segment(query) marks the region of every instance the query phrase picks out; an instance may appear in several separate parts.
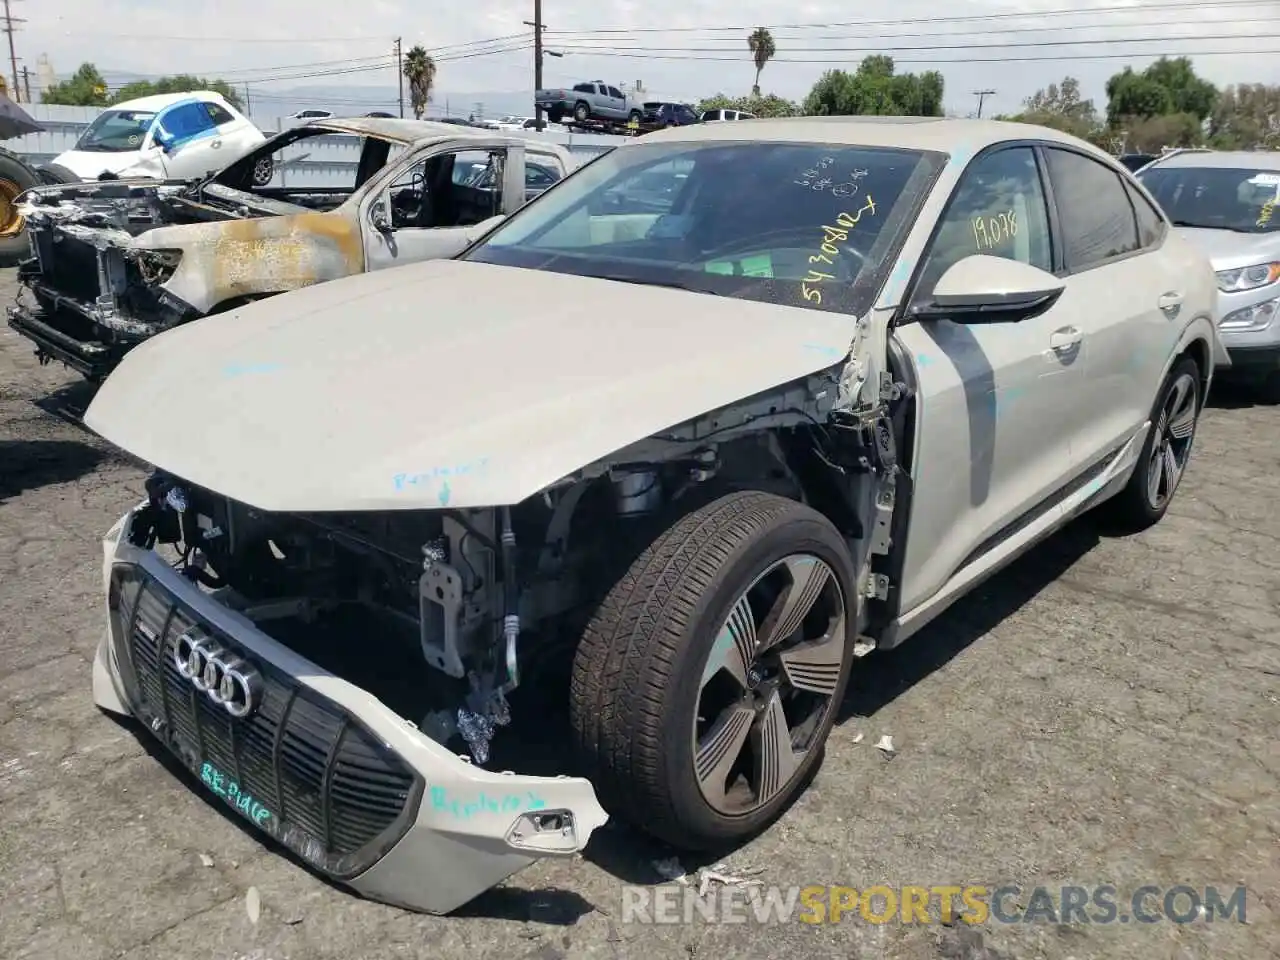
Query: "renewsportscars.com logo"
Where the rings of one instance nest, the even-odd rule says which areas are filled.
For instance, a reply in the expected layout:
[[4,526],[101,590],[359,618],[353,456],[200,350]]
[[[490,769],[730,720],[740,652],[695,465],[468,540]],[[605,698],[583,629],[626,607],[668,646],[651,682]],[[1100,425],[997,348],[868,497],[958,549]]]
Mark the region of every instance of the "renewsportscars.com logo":
[[1246,921],[1246,887],[1231,888],[1143,885],[1124,895],[1115,885],[1046,887],[957,885],[951,886],[872,886],[864,888],[823,885],[783,887],[757,885],[716,887],[702,892],[692,886],[666,885],[623,887],[622,922],[644,924],[739,923],[775,924],[784,923],[830,924],[859,921],[874,924],[971,924],[1152,924],[1164,921],[1182,924],[1220,920]]

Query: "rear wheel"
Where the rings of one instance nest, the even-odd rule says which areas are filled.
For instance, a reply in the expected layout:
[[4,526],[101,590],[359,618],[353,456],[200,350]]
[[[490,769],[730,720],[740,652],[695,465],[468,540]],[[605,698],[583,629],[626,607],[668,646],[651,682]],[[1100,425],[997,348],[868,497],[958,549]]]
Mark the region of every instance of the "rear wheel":
[[746,838],[768,824],[802,788],[819,763],[851,670],[855,597],[853,565],[840,534],[825,517],[806,506],[768,493],[731,493],[685,516],[651,542],[612,588],[588,624],[574,661],[570,711],[576,743],[604,803],[642,829],[682,849],[708,849]]
[[18,212],[17,197],[26,190],[41,184],[41,179],[34,169],[14,154],[0,149],[0,266],[12,266],[30,255],[30,245],[25,233],[25,218]]
[[1116,497],[1103,505],[1103,513],[1117,524],[1135,532],[1154,525],[1166,512],[1188,465],[1201,406],[1201,385],[1199,368],[1192,359],[1184,357],[1177,361],[1162,385],[1151,415],[1152,426],[1129,482]]
[[577,122],[582,123],[587,121],[590,117],[590,109],[587,103],[583,102],[578,102],[574,108],[574,117]]

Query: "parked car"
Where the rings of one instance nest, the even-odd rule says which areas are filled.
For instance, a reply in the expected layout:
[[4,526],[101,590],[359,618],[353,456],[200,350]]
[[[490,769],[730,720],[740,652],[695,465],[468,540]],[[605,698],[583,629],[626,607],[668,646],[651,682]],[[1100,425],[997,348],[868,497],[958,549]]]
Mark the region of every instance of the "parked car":
[[[196,178],[226,167],[266,141],[265,135],[222,95],[212,91],[195,91],[187,93],[159,94],[117,104],[103,110],[83,132],[72,149],[61,154],[44,168],[51,180],[68,183],[99,179],[103,176],[177,180]],[[257,171],[257,183],[264,184],[271,180],[272,168],[264,165]]]
[[700,117],[701,122],[712,122],[754,119],[755,115],[745,111],[730,109],[716,109],[703,112]]
[[680,126],[694,124],[700,122],[700,117],[688,104],[665,101],[650,101],[643,104],[644,112],[640,123],[650,129],[662,129],[669,126]]
[[301,120],[307,120],[328,119],[335,115],[330,111],[319,109],[303,109],[289,115],[288,119]]
[[[485,230],[484,222],[520,208],[528,194],[527,177],[553,170],[562,177],[575,163],[566,149],[551,143],[414,120],[362,118],[310,121],[281,133],[217,175],[195,183],[147,184],[139,181],[44,187],[29,192],[22,209],[36,254],[18,267],[19,299],[8,311],[10,326],[33,343],[41,361],[59,360],[93,380],[101,379],[137,343],[171,327],[213,313],[226,312],[253,300],[351,274],[457,253]],[[346,186],[258,186],[256,172],[264,163],[283,163],[283,150],[335,133],[362,138],[359,159]],[[488,169],[492,175],[486,185],[471,187],[470,178]]]
[[557,123],[567,119],[580,123],[596,121],[618,124],[633,122],[638,123],[643,115],[642,105],[617,87],[598,80],[576,84],[570,89],[542,89],[535,92],[535,106],[546,113],[551,122]]
[[1148,164],[1159,158],[1158,154],[1138,153],[1129,153],[1118,156],[1118,161],[1130,171],[1135,173]]
[[1280,197],[1280,153],[1263,151],[1233,152],[1196,151],[1173,153],[1144,167],[1139,178],[1171,219],[1179,234],[1206,254],[1216,272],[1218,291],[1218,328],[1232,362],[1223,378],[1254,385],[1265,399],[1280,404],[1280,213],[1275,210]]
[[[447,913],[536,858],[577,852],[611,812],[681,849],[718,849],[753,835],[780,814],[815,771],[857,659],[901,644],[971,589],[1072,518],[1099,506],[1133,529],[1163,517],[1190,458],[1198,416],[1222,352],[1213,321],[1214,273],[1122,166],[1087,143],[1043,127],[980,121],[856,117],[759,121],[749,140],[724,127],[669,128],[612,149],[500,224],[457,258],[355,276],[250,305],[216,322],[190,324],[140,346],[104,383],[85,415],[88,427],[158,470],[103,543],[108,619],[92,672],[99,707],[134,717],[235,812],[323,873],[371,898]],[[567,683],[569,750],[588,777],[535,776],[502,743],[504,726],[540,730],[557,679]],[[609,203],[641,178],[668,179],[665,208]]]

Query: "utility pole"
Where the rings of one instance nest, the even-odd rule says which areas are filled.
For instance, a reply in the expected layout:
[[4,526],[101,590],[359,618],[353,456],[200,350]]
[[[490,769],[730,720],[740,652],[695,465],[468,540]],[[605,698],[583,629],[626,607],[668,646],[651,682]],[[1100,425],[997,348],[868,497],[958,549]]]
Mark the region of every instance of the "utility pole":
[[397,37],[395,41],[394,47],[399,85],[399,95],[398,99],[399,107],[399,114],[400,118],[404,118],[404,77],[402,53],[402,38]]
[[4,14],[3,18],[4,24],[3,31],[8,34],[8,42],[12,75],[13,100],[21,102],[21,92],[18,82],[18,73],[14,37],[14,23],[26,22],[19,18],[12,17],[10,11],[10,0],[3,0]]
[[[535,94],[543,85],[543,33],[545,26],[542,21],[542,5],[541,0],[534,0],[534,21],[523,21],[527,25],[533,27],[534,33],[534,82]],[[535,100],[535,129],[541,132],[544,128],[543,111],[538,107]]]
[[249,86],[248,82],[243,83],[245,110],[246,115],[250,114],[251,110],[251,104]]
[[26,102],[29,104],[33,102],[31,96],[29,78],[29,69],[24,66],[22,72],[24,96]]
[[972,94],[978,97],[978,105],[976,118],[980,119],[982,116],[982,111],[986,97],[993,95],[998,91],[992,89],[974,90]]

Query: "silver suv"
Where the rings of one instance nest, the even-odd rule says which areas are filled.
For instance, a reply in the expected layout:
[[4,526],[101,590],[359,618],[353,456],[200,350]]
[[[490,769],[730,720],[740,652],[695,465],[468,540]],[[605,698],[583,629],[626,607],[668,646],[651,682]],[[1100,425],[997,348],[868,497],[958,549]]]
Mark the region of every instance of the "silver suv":
[[1219,284],[1218,327],[1231,358],[1232,367],[1220,375],[1257,384],[1268,401],[1280,403],[1280,212],[1275,208],[1280,198],[1280,152],[1224,152],[1198,151],[1172,154],[1145,167],[1137,176],[1167,213],[1175,227],[1210,258]]

